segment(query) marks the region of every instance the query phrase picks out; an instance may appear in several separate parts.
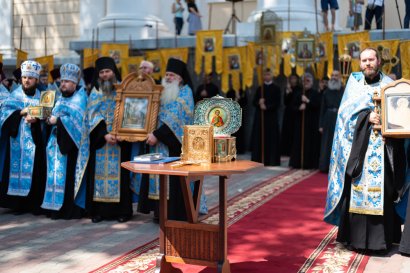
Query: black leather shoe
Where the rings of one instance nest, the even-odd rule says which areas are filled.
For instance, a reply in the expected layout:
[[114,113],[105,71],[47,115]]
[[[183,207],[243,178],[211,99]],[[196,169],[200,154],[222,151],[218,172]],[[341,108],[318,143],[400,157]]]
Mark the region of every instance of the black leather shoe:
[[92,223],[98,223],[102,221],[104,219],[100,216],[96,216],[92,218]]
[[126,221],[130,220],[131,217],[129,216],[119,216],[117,219],[118,222],[121,223],[128,222]]

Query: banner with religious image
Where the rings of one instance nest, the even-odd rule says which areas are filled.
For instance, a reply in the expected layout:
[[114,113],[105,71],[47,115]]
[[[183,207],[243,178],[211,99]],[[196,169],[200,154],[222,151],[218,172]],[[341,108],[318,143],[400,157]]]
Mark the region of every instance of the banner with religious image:
[[280,46],[273,46],[259,45],[253,42],[249,42],[247,46],[247,59],[248,57],[247,71],[244,71],[245,75],[245,84],[247,87],[251,87],[253,82],[254,72],[255,67],[258,78],[258,83],[261,84],[262,82],[262,70],[268,68],[272,71],[274,76],[278,76],[280,72],[280,66],[282,55]]
[[401,64],[402,74],[402,78],[409,80],[410,80],[410,41],[405,41],[400,43],[400,48]]
[[[166,67],[167,63],[169,58],[175,58],[180,60],[186,63],[188,62],[188,48],[172,48],[168,49],[161,49],[160,51],[162,59],[162,66],[165,67]],[[162,72],[165,73],[165,70]]]
[[102,43],[101,47],[101,56],[107,56],[113,58],[115,63],[120,70],[121,70],[121,64],[122,60],[127,59],[129,56],[129,46],[130,45],[126,44]]
[[340,56],[345,53],[344,52],[345,46],[348,50],[348,54],[352,57],[351,69],[352,67],[352,72],[360,71],[360,63],[359,59],[360,55],[361,45],[364,41],[369,41],[369,33],[368,31],[364,31],[362,32],[357,32],[348,34],[344,34],[338,35],[338,55]]
[[54,59],[53,55],[49,55],[47,56],[40,57],[33,59],[36,61],[40,64],[41,64],[42,68],[40,72],[40,76],[46,74],[48,77],[48,83],[52,82],[53,80],[50,73],[49,72],[54,69]]
[[316,51],[316,56],[318,57],[320,61],[316,63],[316,73],[317,73],[316,77],[320,79],[325,75],[325,63],[327,62],[328,64],[326,73],[329,78],[333,71],[333,60],[334,56],[333,51],[333,32],[327,32],[325,33],[321,33],[318,40],[316,47],[317,53]]
[[202,70],[203,60],[204,62],[204,69],[206,75],[212,72],[212,61],[215,56],[215,65],[216,73],[220,74],[223,70],[222,62],[223,54],[223,30],[213,30],[211,31],[200,31],[196,32],[196,40],[195,63],[195,70],[196,74],[200,74]]
[[244,90],[244,77],[246,72],[247,62],[247,47],[233,47],[231,48],[224,48],[223,53],[223,70],[221,82],[221,90],[225,93],[229,91],[229,79],[231,76],[231,83],[234,90],[238,92],[241,88],[240,76],[242,73],[243,81],[242,86]]
[[399,58],[397,57],[398,47],[399,49],[400,40],[382,40],[378,41],[366,41],[362,42],[361,50],[367,47],[372,47],[378,50],[381,58],[382,63],[382,67],[381,68],[382,72],[389,75],[393,67],[399,63]]
[[160,50],[156,50],[154,51],[150,51],[146,52],[146,60],[152,62],[154,67],[152,77],[156,80],[162,79],[161,78],[163,74],[163,70],[166,68],[163,65],[162,57],[161,52]]
[[121,75],[123,79],[129,74],[135,72],[137,72],[138,74],[139,67],[144,58],[143,56],[132,56],[125,59],[123,59],[121,63],[121,71],[122,75]]
[[95,61],[98,59],[99,55],[99,51],[98,49],[88,48],[84,48],[83,53],[83,68],[95,67]]
[[28,53],[24,51],[17,49],[16,50],[16,68],[19,68],[23,62],[27,60],[28,58]]
[[[292,72],[292,67],[293,69],[296,65],[296,56],[295,58],[296,50],[296,41],[299,36],[304,32],[282,32],[282,53],[284,64],[283,63],[284,74],[287,78],[288,77],[290,76]],[[300,71],[301,69],[303,74],[303,69],[304,68],[300,67],[295,68],[299,71]]]

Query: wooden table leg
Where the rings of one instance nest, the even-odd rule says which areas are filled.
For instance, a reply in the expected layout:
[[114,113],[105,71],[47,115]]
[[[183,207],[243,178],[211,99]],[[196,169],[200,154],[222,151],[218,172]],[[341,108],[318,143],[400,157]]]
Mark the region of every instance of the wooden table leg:
[[230,273],[230,266],[229,261],[227,258],[227,185],[226,181],[227,177],[225,176],[219,176],[219,229],[220,243],[219,248],[222,255],[222,259],[218,263],[217,270],[218,268],[218,273]]
[[164,175],[160,175],[160,198],[159,203],[160,230],[159,238],[160,244],[160,255],[157,257],[155,273],[165,273],[172,272],[172,267],[170,263],[166,262],[165,257],[165,223],[167,219],[167,199],[168,185],[167,180],[168,182],[168,176]]

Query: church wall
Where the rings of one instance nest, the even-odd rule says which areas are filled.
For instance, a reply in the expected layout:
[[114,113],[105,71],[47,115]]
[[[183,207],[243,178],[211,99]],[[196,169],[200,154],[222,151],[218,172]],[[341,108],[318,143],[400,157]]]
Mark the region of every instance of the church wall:
[[39,57],[45,54],[44,28],[46,27],[47,43],[47,54],[58,54],[60,55],[69,54],[69,42],[80,37],[80,0],[13,0],[13,44],[18,49],[20,42],[20,23],[23,18],[23,29],[22,50],[27,51],[30,57]]

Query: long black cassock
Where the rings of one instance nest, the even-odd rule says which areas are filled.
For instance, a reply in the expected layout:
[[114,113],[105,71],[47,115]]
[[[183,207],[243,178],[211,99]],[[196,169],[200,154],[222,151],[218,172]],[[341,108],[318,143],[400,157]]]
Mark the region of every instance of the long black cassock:
[[284,109],[282,126],[281,135],[281,154],[289,156],[291,152],[293,143],[294,125],[294,117],[295,113],[294,112],[292,103],[294,97],[296,93],[301,92],[299,86],[292,87],[292,92],[288,93],[289,94],[284,93],[284,103],[285,109]]
[[383,215],[372,215],[353,213],[349,212],[352,180],[361,177],[366,153],[372,128],[369,119],[370,111],[366,110],[359,113],[354,134],[352,148],[346,169],[346,175],[343,194],[341,200],[341,213],[337,241],[357,249],[384,250],[390,248],[392,243],[399,243],[401,234],[400,221],[394,209],[394,201],[397,199],[399,190],[403,187],[406,166],[406,160],[403,145],[403,140],[399,139],[386,138],[384,148],[384,188]]
[[[100,216],[106,219],[111,219],[121,217],[128,218],[132,216],[132,193],[130,189],[130,172],[122,168],[120,169],[119,202],[105,202],[93,201],[95,185],[96,155],[97,151],[107,145],[111,145],[106,142],[104,137],[108,132],[106,122],[103,120],[90,132],[90,155],[88,169],[89,180],[88,195],[87,199],[88,201],[88,208],[92,217]],[[131,156],[131,146],[129,142],[124,141],[122,142],[118,142],[121,151],[120,162],[129,161]]]
[[322,99],[320,114],[319,127],[324,129],[321,138],[321,143],[319,165],[319,169],[323,172],[328,172],[333,139],[338,111],[340,104],[344,91],[343,89],[338,90],[330,89],[326,89],[323,94]]
[[[280,165],[280,146],[279,117],[279,112],[281,104],[281,91],[279,86],[273,83],[268,85],[264,84],[264,92],[265,104],[267,108],[263,113],[264,117],[264,164],[268,166],[275,166]],[[252,153],[252,160],[258,162],[262,162],[262,157],[261,150],[262,152],[261,137],[261,110],[259,105],[259,101],[261,97],[261,86],[256,91],[253,101],[253,105],[255,106],[255,115],[253,127],[253,132],[251,141]]]
[[[319,118],[321,96],[316,89],[310,89],[305,91],[305,95],[309,100],[304,111],[304,120],[303,124],[304,126],[303,139],[304,143],[303,166],[304,169],[313,169],[318,167],[318,164],[320,149]],[[295,168],[301,168],[302,125],[302,111],[298,110],[302,102],[302,91],[298,90],[294,95],[292,106],[294,113],[294,131],[292,147],[289,166]]]
[[[39,102],[39,91],[34,90],[31,92],[23,91],[21,87],[13,92],[9,98],[2,104],[1,121],[1,135],[8,140],[6,147],[0,147],[1,149],[5,149],[6,153],[2,177],[0,185],[0,207],[9,208],[18,212],[32,212],[36,214],[42,212],[40,206],[43,200],[45,185],[46,164],[44,142],[42,138],[42,126],[39,120],[29,126],[30,130],[30,136],[23,133],[28,131],[22,128],[27,125],[20,114],[21,110],[25,107],[29,106],[30,101],[36,101],[37,105]],[[19,153],[15,156],[25,156],[21,158],[19,164],[26,164],[29,162],[33,164],[32,172],[28,173],[23,173],[23,166],[19,176],[13,175],[14,179],[19,179],[21,185],[25,184],[20,181],[29,179],[31,184],[27,195],[20,196],[13,194],[8,194],[12,186],[10,184],[10,173],[11,149],[10,144],[11,140],[15,140],[25,144],[33,142],[35,146],[33,158],[26,157],[26,153]],[[15,184],[14,191],[19,191]],[[31,138],[30,142],[24,138]],[[16,138],[23,138],[23,141],[19,140]],[[19,146],[19,149],[23,150],[23,147]]]
[[[183,199],[182,191],[179,184],[179,176],[170,176],[168,210],[168,218],[175,220],[186,220],[186,214],[184,209],[185,207]],[[151,199],[149,197],[149,175],[143,174],[142,178],[139,196],[138,206],[137,210],[141,213],[147,214],[154,210],[154,217],[159,217],[159,200]],[[165,123],[153,132],[154,136],[168,148],[170,158],[171,157],[180,157],[182,146],[170,128]]]

